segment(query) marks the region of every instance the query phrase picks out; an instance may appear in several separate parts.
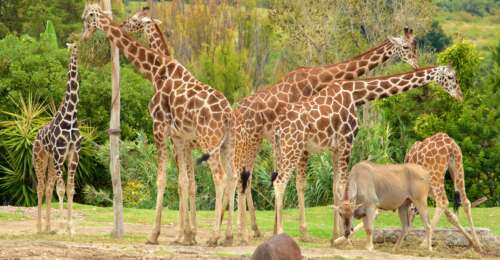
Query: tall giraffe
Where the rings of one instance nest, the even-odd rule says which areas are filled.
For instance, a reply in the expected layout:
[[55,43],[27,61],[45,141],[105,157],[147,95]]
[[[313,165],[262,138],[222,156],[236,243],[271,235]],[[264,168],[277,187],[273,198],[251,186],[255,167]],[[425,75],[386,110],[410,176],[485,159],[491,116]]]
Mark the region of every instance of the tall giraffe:
[[[278,83],[269,88],[257,91],[254,95],[247,97],[240,102],[239,108],[235,111],[236,123],[235,128],[236,132],[235,145],[235,168],[240,174],[239,191],[238,195],[243,199],[238,205],[240,222],[240,236],[244,244],[247,240],[247,233],[245,225],[245,200],[247,200],[252,222],[252,227],[256,235],[260,235],[255,219],[255,211],[252,200],[250,188],[245,188],[250,186],[252,171],[258,148],[264,138],[271,140],[272,134],[272,125],[280,111],[284,109],[287,104],[299,102],[316,94],[335,80],[349,80],[363,75],[393,57],[398,57],[414,67],[418,66],[415,40],[411,29],[405,28],[403,37],[390,37],[384,43],[353,58],[337,64],[315,67],[299,68],[289,73]],[[296,178],[299,209],[303,212],[305,207],[304,196],[305,180],[301,178],[305,174],[299,174],[300,178]],[[300,229],[303,239],[307,239],[307,227],[301,225]],[[305,171],[307,161],[301,161],[299,171]],[[306,215],[300,215],[302,223]]]
[[[155,93],[150,102],[149,108],[153,121],[154,140],[158,155],[157,170],[157,191],[156,214],[153,230],[147,243],[157,244],[161,226],[161,215],[163,207],[164,191],[166,183],[165,173],[166,155],[165,138],[169,136],[173,143],[179,170],[180,212],[180,222],[189,223],[187,211],[188,197],[187,154],[191,153],[191,144],[195,139],[197,144],[205,153],[200,160],[207,160],[212,173],[216,192],[216,201],[215,218],[212,235],[208,242],[209,245],[217,245],[220,238],[222,204],[223,194],[227,183],[232,176],[232,158],[233,154],[232,145],[232,111],[229,103],[222,93],[196,79],[187,69],[174,59],[142,46],[123,32],[119,26],[113,23],[110,17],[96,4],[87,4],[84,10],[82,18],[84,22],[84,32],[82,38],[87,39],[98,29],[103,31],[109,40],[116,45],[143,76],[152,82],[155,88]],[[188,244],[196,243],[190,224],[185,224],[183,232],[183,243]],[[230,202],[230,210],[235,205]]]
[[[127,33],[143,32],[147,36],[150,48],[171,58],[172,56],[164,36],[159,27],[161,21],[151,18],[150,16],[148,7],[144,7],[143,9],[137,12],[122,23],[120,26],[123,31]],[[197,233],[196,212],[196,183],[194,174],[193,163],[191,159],[192,155],[190,153],[192,149],[196,148],[195,142],[193,142],[190,149],[185,150],[186,154],[184,155],[187,160],[186,166],[187,170],[189,185],[189,212],[190,220],[191,228],[194,239]],[[182,234],[181,230],[183,230],[185,225],[184,221],[180,221],[179,226],[179,232],[175,241],[180,242],[182,238]],[[226,243],[230,243],[232,239],[232,231],[228,227],[226,236]],[[227,227],[232,226],[232,218],[228,218],[228,222]],[[182,220],[181,215],[178,219]],[[177,155],[174,155],[176,159],[177,161]]]
[[50,222],[51,200],[53,191],[53,187],[57,178],[57,184],[56,189],[59,199],[60,209],[63,210],[63,202],[65,191],[63,176],[63,171],[64,163],[68,158],[68,172],[66,189],[68,206],[67,225],[67,231],[72,236],[74,232],[72,225],[72,209],[73,197],[75,189],[74,184],[75,173],[78,165],[81,140],[80,132],[78,127],[77,116],[79,97],[79,87],[77,65],[77,58],[78,52],[76,44],[67,44],[71,53],[68,69],[68,76],[66,92],[62,103],[52,120],[46,125],[40,129],[33,143],[33,161],[37,178],[38,217],[37,220],[37,231],[41,233],[42,225],[42,211],[43,193],[45,193],[47,207],[46,212],[46,222],[45,231],[50,233]]
[[[326,149],[332,151],[335,177],[333,183],[334,202],[338,201],[343,198],[341,191],[345,190],[348,177],[347,167],[350,159],[351,147],[357,131],[357,124],[356,107],[371,101],[395,95],[427,84],[433,81],[439,84],[454,98],[462,101],[462,95],[454,70],[447,66],[439,66],[420,69],[412,72],[391,76],[371,78],[364,80],[352,80],[335,82],[322,90],[315,96],[308,100],[301,103],[290,104],[278,117],[274,125],[275,133],[273,141],[273,147],[277,164],[277,172],[272,173],[272,177],[275,193],[275,233],[283,233],[282,218],[283,196],[287,182],[294,170],[298,169],[300,162],[306,161],[309,153],[322,151]],[[334,224],[334,236],[338,233]],[[300,224],[305,227],[305,222]]]
[[[414,143],[406,154],[405,163],[417,163],[430,171],[431,179],[431,196],[436,202],[436,211],[432,221],[432,229],[435,229],[443,212],[447,217],[449,222],[459,229],[477,251],[481,251],[481,244],[477,236],[473,222],[471,212],[471,204],[467,197],[465,190],[464,178],[464,174],[461,149],[455,141],[445,133],[438,133],[421,141]],[[456,215],[447,208],[449,203],[444,186],[444,180],[447,168],[454,183],[456,203],[455,206],[457,210],[461,202],[462,204],[470,226],[472,231],[472,237],[468,234],[460,224]]]

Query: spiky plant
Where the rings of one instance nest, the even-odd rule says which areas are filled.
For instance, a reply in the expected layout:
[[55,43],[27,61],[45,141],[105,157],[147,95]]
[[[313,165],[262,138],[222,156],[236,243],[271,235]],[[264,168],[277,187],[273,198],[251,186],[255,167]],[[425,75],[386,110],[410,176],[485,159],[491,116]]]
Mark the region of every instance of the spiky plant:
[[[32,143],[37,133],[51,118],[47,112],[49,110],[47,105],[43,102],[35,101],[38,100],[30,95],[25,99],[21,97],[17,99],[10,98],[14,112],[8,111],[0,111],[0,115],[7,119],[0,121],[0,151],[2,149],[0,171],[0,194],[7,202],[25,206],[34,205],[36,202],[36,176],[34,170],[32,159]],[[92,175],[95,166],[94,151],[94,146],[95,132],[93,128],[88,126],[82,125],[80,128],[83,139],[79,166],[77,172],[76,180],[77,184],[86,182]]]

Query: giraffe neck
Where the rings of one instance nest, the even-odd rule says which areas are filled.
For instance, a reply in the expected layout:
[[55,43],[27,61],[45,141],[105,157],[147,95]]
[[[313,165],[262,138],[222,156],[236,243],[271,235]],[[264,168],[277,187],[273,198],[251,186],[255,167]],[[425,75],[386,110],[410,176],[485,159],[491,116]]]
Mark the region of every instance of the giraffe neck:
[[68,65],[68,75],[67,86],[64,98],[63,103],[58,111],[64,116],[70,114],[75,120],[77,115],[77,107],[79,103],[79,88],[80,88],[78,80],[77,59],[78,52],[76,47],[72,47],[71,52],[70,61]]
[[[345,61],[338,65],[332,66],[332,70],[336,70],[339,65],[345,65],[345,71],[353,71],[354,77],[356,78],[361,76],[387,61],[395,52],[393,43],[388,40],[376,47],[369,50],[364,53],[357,56],[347,61]],[[352,74],[345,73],[346,76]],[[340,78],[343,79],[351,79],[349,78]]]
[[155,77],[160,67],[166,64],[171,60],[168,57],[161,55],[150,49],[142,46],[121,30],[120,26],[113,23],[110,18],[103,14],[101,14],[99,26],[105,33],[108,39],[114,43],[122,52],[127,59],[131,62],[142,75],[154,83],[155,83]]
[[159,27],[154,21],[151,21],[146,24],[145,31],[149,41],[151,49],[152,49],[167,56],[171,56],[168,46],[164,37],[164,35],[161,31]]
[[408,73],[393,76],[373,78],[365,80],[345,81],[341,83],[344,90],[346,90],[352,93],[353,101],[357,106],[364,104],[371,101],[399,94],[418,87],[424,86],[434,80],[435,76],[435,67],[431,67],[429,68],[421,69]]

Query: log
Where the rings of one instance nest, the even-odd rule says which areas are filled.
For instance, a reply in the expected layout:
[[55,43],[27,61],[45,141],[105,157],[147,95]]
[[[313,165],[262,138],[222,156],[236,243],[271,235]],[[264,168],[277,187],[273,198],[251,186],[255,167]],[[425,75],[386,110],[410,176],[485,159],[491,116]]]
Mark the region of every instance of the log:
[[[433,241],[443,241],[446,245],[451,246],[469,247],[469,241],[455,228],[439,228],[433,231]],[[390,228],[386,229],[378,229],[374,230],[373,237],[373,243],[384,243],[386,242],[395,243],[399,237],[401,233],[401,229],[397,228]],[[478,236],[482,243],[489,244],[493,244],[500,247],[500,237],[494,236],[488,228],[476,228],[476,232]],[[408,234],[405,240],[410,240],[421,241],[425,236],[425,229],[412,229]],[[465,228],[466,231],[470,233],[472,231],[468,228]]]

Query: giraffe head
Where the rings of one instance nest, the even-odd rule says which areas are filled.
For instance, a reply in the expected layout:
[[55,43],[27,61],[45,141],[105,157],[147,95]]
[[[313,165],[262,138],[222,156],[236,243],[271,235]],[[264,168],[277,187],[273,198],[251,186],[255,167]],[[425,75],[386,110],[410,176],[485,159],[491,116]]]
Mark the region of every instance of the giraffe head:
[[404,29],[404,35],[401,37],[389,37],[388,39],[393,45],[393,55],[397,56],[403,61],[411,65],[414,69],[418,68],[418,64],[417,47],[415,38],[413,34],[413,29],[406,27]]
[[435,82],[442,86],[447,93],[454,98],[462,102],[463,97],[456,73],[450,65],[446,66],[440,66],[436,67],[432,73],[434,73],[433,77]]
[[127,33],[144,31],[148,24],[156,23],[157,25],[161,24],[161,21],[156,19],[151,18],[149,12],[149,7],[144,7],[142,10],[136,13],[132,16],[130,17],[122,23],[121,28]]
[[98,29],[102,30],[101,18],[111,15],[109,14],[111,13],[103,11],[101,8],[98,4],[88,4],[85,8],[82,15],[82,19],[84,20],[84,31],[82,35],[82,39],[87,39],[92,36],[94,32]]

